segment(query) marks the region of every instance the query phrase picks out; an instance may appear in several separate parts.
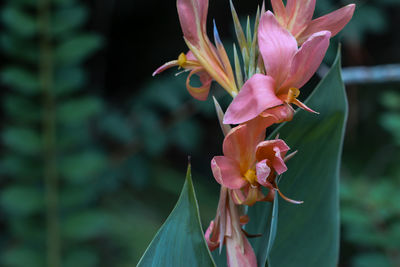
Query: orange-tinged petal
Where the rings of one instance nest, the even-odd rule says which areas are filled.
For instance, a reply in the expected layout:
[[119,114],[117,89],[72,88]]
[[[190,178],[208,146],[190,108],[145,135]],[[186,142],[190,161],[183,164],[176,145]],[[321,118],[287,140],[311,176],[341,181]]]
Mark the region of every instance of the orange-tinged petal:
[[[189,93],[195,98],[203,101],[207,99],[209,92],[212,80],[211,76],[201,68],[197,68],[193,70],[189,73],[189,74],[186,81],[186,86]],[[202,86],[198,87],[194,87],[190,85],[190,80],[192,76],[194,74],[198,75],[202,84]]]
[[228,267],[257,267],[257,262],[255,254],[249,242],[243,233],[239,238],[243,240],[243,249],[242,247],[237,239],[238,238],[226,238],[226,247],[227,261]]
[[242,174],[244,174],[247,170],[252,168],[255,162],[255,150],[258,143],[263,140],[264,137],[259,135],[254,135],[249,128],[245,125],[241,125],[232,129],[225,138],[223,144],[223,152],[225,156],[230,158],[234,160],[239,163]]
[[267,158],[271,163],[271,165],[278,174],[281,174],[287,170],[287,167],[283,159],[287,152],[290,148],[288,146],[283,140],[279,139],[269,140],[259,143],[256,150],[256,155],[257,161],[261,161]]
[[271,4],[273,9],[273,11],[278,21],[282,26],[286,27],[287,23],[287,16],[286,9],[282,0],[271,0]]

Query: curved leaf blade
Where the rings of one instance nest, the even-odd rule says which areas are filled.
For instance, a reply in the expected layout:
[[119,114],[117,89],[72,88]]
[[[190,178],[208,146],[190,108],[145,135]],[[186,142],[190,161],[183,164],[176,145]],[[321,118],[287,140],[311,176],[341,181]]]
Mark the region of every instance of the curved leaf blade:
[[[276,234],[276,239],[268,259],[268,266],[283,266],[287,267],[296,266],[337,266],[339,251],[339,171],[344,133],[348,110],[347,100],[341,75],[339,50],[336,60],[328,74],[320,83],[306,102],[308,106],[320,112],[318,116],[300,110],[291,122],[283,124],[272,133],[273,138],[278,132],[281,138],[294,150],[298,150],[296,156],[288,162],[288,170],[282,178],[279,185],[282,192],[290,198],[305,201],[300,205],[296,205],[283,201],[279,201],[279,221]],[[265,207],[263,212],[250,207],[249,212],[250,219],[249,230],[258,228],[258,224],[267,225],[267,232],[270,228],[268,218],[271,210]],[[270,243],[266,241],[271,233],[263,232],[263,242],[259,241],[254,248],[257,255],[262,255]],[[260,266],[265,262],[265,258],[258,258]]]
[[189,164],[187,171],[186,180],[180,196],[178,202],[169,216],[154,238],[139,262],[137,267],[158,266],[173,267],[200,266],[216,266],[209,251],[206,243],[201,225],[198,205],[191,177],[191,169]]

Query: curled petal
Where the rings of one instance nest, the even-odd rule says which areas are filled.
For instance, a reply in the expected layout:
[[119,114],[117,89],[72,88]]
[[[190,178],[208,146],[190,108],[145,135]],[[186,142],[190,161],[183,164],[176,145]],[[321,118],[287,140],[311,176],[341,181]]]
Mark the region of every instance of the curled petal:
[[331,34],[327,31],[322,31],[314,34],[304,43],[294,57],[293,60],[288,78],[285,82],[280,89],[279,94],[287,93],[287,90],[292,87],[297,88],[301,88],[314,74],[320,65],[329,46],[329,39]]
[[208,247],[210,250],[211,251],[215,250],[219,245],[219,241],[214,237],[218,237],[218,233],[214,231],[216,230],[215,226],[214,221],[211,221],[210,224],[205,233],[205,237]]
[[223,156],[215,156],[211,162],[211,166],[214,177],[218,183],[230,189],[238,189],[244,186],[248,182],[242,178],[240,171],[239,164],[235,161],[227,157]]
[[255,254],[249,242],[243,233],[239,238],[243,239],[243,248],[241,247],[237,238],[226,238],[226,246],[227,262],[229,267],[257,267],[257,262]]
[[[212,80],[211,76],[201,68],[196,68],[191,71],[188,76],[186,82],[186,86],[189,93],[195,98],[203,101],[207,99],[209,92]],[[194,74],[198,75],[202,84],[202,86],[198,87],[194,87],[190,85],[190,79]]]
[[272,77],[275,81],[276,88],[280,88],[281,84],[287,79],[293,58],[298,49],[297,42],[291,33],[286,29],[282,27],[271,12],[268,11],[261,17],[258,32],[258,41],[260,50],[265,66],[267,75]]
[[301,34],[298,38],[299,45],[307,40],[313,33],[321,31],[326,30],[331,32],[331,37],[335,36],[338,33],[342,30],[352,17],[355,9],[355,4],[350,4],[326,15],[311,21],[305,30]]
[[272,163],[271,165],[278,174],[281,174],[287,170],[287,167],[283,159],[289,149],[290,149],[284,141],[280,139],[276,139],[274,140],[269,140],[262,142],[257,146],[256,155],[257,160],[260,161],[267,159]]
[[257,178],[258,183],[264,186],[265,187],[271,188],[273,186],[268,182],[268,178],[271,174],[271,168],[268,166],[267,161],[269,161],[268,159],[264,159],[256,164],[256,168]]
[[283,101],[276,96],[274,86],[274,79],[268,76],[260,74],[255,74],[244,84],[239,94],[235,97],[225,113],[224,120],[224,124],[239,124],[250,120],[258,116],[262,112],[267,109],[283,104]]

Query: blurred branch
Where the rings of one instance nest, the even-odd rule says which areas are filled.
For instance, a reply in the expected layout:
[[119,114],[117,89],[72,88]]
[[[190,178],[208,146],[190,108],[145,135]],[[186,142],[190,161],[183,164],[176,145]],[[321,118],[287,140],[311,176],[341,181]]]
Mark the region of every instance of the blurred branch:
[[[346,67],[342,69],[342,76],[343,80],[346,85],[355,84],[379,83],[394,82],[400,82],[400,64],[391,64],[387,65],[382,65],[367,67],[368,66]],[[317,73],[321,77],[325,76],[325,74],[329,71],[329,67],[325,64],[322,64]]]

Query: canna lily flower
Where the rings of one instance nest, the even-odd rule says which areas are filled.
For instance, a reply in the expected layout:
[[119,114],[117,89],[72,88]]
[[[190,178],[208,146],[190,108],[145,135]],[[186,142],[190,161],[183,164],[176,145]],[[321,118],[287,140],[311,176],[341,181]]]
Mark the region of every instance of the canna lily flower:
[[[271,109],[283,109],[287,110],[289,104],[294,104],[308,111],[316,113],[297,99],[300,93],[299,89],[309,80],[316,71],[323,59],[329,45],[330,31],[323,31],[312,34],[302,46],[298,48],[296,40],[292,34],[280,25],[273,14],[268,10],[261,18],[258,33],[258,39],[260,51],[263,59],[267,75],[259,74],[253,75],[243,86],[239,94],[233,100],[226,112],[224,119],[224,124],[236,124],[243,123],[255,118],[259,115],[263,116],[270,113]],[[288,114],[287,120],[291,119],[291,112],[281,111]]]
[[205,236],[209,249],[212,251],[219,247],[220,253],[224,244],[226,245],[227,263],[228,267],[257,267],[257,262],[255,254],[249,242],[246,237],[247,233],[241,227],[248,222],[248,216],[244,215],[240,217],[238,207],[233,203],[231,196],[231,191],[225,187],[221,187],[221,190],[217,213],[215,220],[211,221],[210,225],[206,231]]
[[[228,57],[220,39],[214,22],[214,36],[216,47],[212,44],[206,34],[206,24],[208,8],[208,0],[177,0],[177,6],[180,22],[184,36],[185,41],[190,50],[188,54],[181,53],[177,60],[168,62],[156,70],[153,74],[153,76],[173,66],[178,66],[190,72],[186,82],[187,88],[190,94],[197,99],[204,100],[208,97],[211,81],[214,80],[218,83],[230,94],[234,97],[238,92],[233,72]],[[193,74],[199,75],[202,86],[196,88],[190,85],[190,79]]]
[[[282,197],[294,203],[301,203],[299,202],[290,200],[282,195],[276,185],[276,174],[280,175],[286,171],[285,156],[290,149],[284,141],[279,139],[263,141],[265,137],[265,128],[261,130],[263,124],[250,122],[252,123],[239,125],[231,130],[225,138],[223,144],[223,152],[224,156],[215,156],[210,163],[215,180],[223,186],[232,190],[232,196],[236,204],[252,205],[258,201],[273,201],[276,189]],[[262,193],[261,186],[268,188],[270,193],[266,196]]]
[[332,37],[342,30],[352,17],[355,9],[355,4],[350,4],[326,15],[313,20],[312,19],[315,7],[316,0],[288,0],[285,8],[284,4],[282,0],[271,0],[274,13],[278,21],[284,28],[288,29],[297,40],[299,45],[303,44],[312,34],[325,30],[330,31]]

